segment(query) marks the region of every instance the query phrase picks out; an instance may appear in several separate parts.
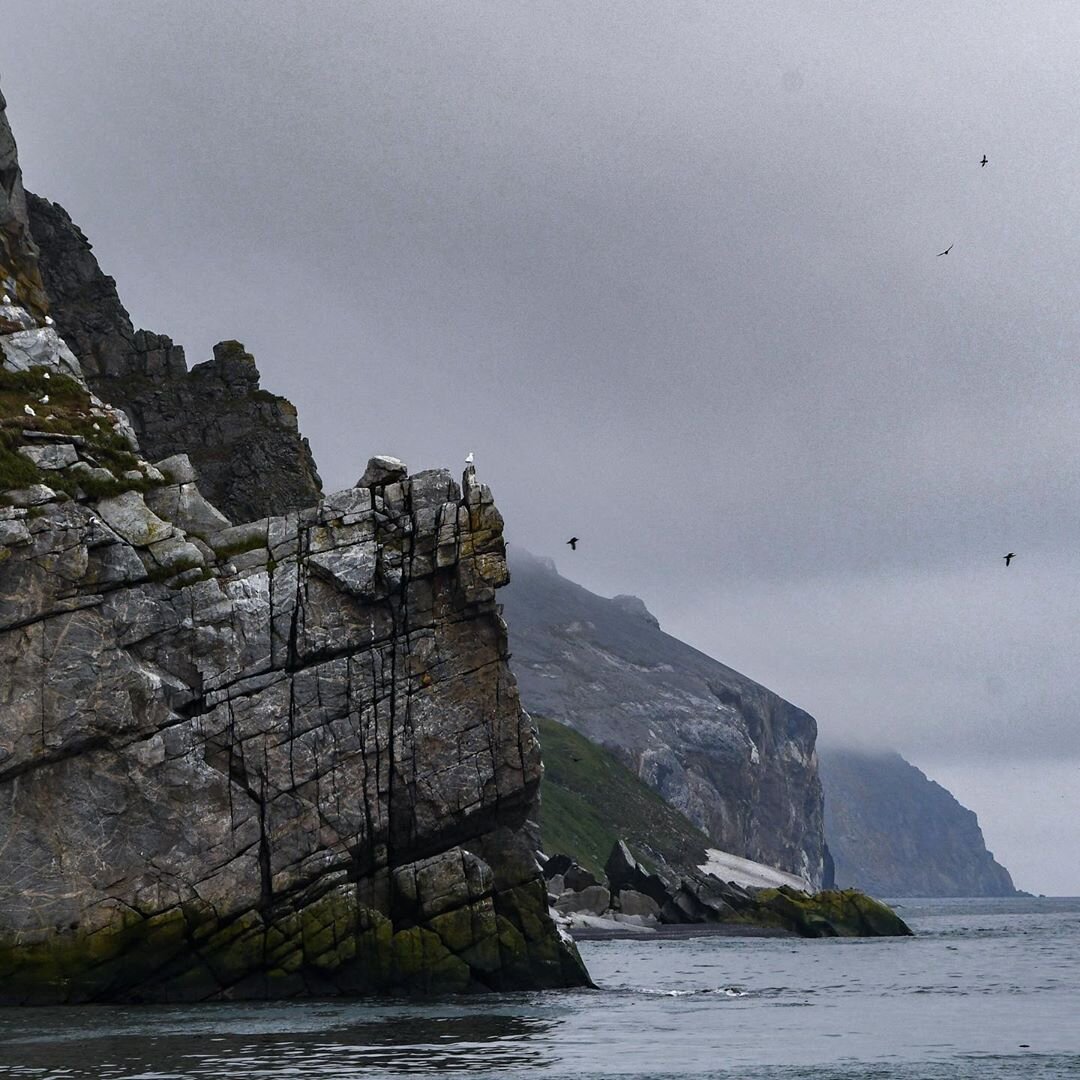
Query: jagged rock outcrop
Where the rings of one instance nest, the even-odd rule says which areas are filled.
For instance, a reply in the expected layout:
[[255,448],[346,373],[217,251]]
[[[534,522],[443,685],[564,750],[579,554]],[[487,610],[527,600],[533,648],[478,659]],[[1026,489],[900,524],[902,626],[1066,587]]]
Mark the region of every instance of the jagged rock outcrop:
[[62,207],[32,194],[27,194],[28,221],[39,250],[39,265],[56,327],[79,360],[90,388],[130,417],[144,453],[153,460],[187,452],[199,473],[201,487],[211,502],[237,521],[301,509],[316,502],[321,486],[308,443],[299,433],[296,410],[288,400],[260,389],[260,377],[253,357],[235,340],[216,345],[213,358],[188,370],[184,351],[166,336],[135,329],[117,294],[115,281],[102,272],[88,240]]
[[[150,465],[124,414],[90,391],[77,360],[41,313],[18,302],[33,293],[33,265],[16,179],[0,192],[0,222],[17,222],[0,278],[11,302],[0,305],[0,883],[0,1003],[99,1000],[171,1000],[578,985],[588,980],[575,951],[551,923],[529,829],[541,773],[538,742],[507,665],[506,633],[493,598],[507,576],[501,516],[470,467],[460,487],[445,471],[381,474],[300,510],[234,525],[200,491],[198,468],[182,455]],[[0,148],[11,136],[0,112]],[[248,361],[226,349],[228,365]]]
[[887,905],[854,890],[828,890],[811,893],[785,886],[765,888],[746,887],[700,870],[681,875],[666,869],[655,873],[642,866],[622,840],[615,843],[608,857],[602,883],[564,854],[550,857],[543,866],[554,910],[567,917],[577,933],[616,932],[629,927],[640,933],[667,925],[707,924],[760,932],[768,929],[805,937],[910,936],[911,930]]
[[[0,91],[0,266],[4,267],[8,278],[8,295],[37,319],[47,315],[48,305],[44,292],[37,259],[38,252],[30,233],[25,193],[23,187],[17,157],[16,145],[6,118],[6,101]],[[13,328],[0,323],[0,332],[10,332]]]
[[630,597],[601,598],[557,574],[554,565],[515,548],[512,555],[513,584],[502,594],[510,633],[514,669],[525,705],[531,712],[566,724],[607,749],[707,835],[716,848],[790,872],[820,887],[824,869],[822,796],[815,751],[816,725],[812,717],[758,684],[663,632],[641,602]]
[[1010,896],[1016,892],[1008,871],[988,851],[975,813],[962,806],[951,793],[895,752],[874,753],[826,746],[820,750],[821,770],[825,793],[825,823],[838,884],[857,887],[881,896]]

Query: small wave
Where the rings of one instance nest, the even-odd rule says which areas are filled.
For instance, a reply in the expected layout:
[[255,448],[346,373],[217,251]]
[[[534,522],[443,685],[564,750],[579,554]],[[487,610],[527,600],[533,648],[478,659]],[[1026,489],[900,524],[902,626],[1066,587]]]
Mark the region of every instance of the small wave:
[[732,998],[748,997],[749,991],[738,987],[730,987],[687,989],[664,989],[645,987],[636,987],[630,992],[651,996],[679,998],[683,997],[707,995],[717,995]]

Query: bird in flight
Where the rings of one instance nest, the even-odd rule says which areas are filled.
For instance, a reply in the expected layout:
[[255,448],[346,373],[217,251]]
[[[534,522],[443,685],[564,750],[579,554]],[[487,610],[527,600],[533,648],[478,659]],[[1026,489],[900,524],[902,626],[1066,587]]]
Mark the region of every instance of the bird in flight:
[[954,244],[950,244],[948,248],[943,251],[938,253],[938,257],[943,256],[941,255],[946,255],[951,251]]
[[572,550],[576,551],[576,547],[579,540],[576,536],[572,536],[566,543],[571,546]]
[[984,153],[980,163],[981,167],[985,167],[988,163],[988,159]]
[[1011,552],[1003,556],[1006,563],[1007,568],[1010,565],[1011,561],[1015,556],[1015,552]]

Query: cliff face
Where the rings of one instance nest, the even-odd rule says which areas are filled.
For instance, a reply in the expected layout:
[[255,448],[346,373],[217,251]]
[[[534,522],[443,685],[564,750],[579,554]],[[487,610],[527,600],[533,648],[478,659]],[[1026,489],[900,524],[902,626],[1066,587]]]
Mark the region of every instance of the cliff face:
[[99,396],[125,411],[131,420],[144,453],[152,460],[188,452],[207,497],[232,518],[242,521],[314,505],[321,486],[307,440],[300,437],[296,410],[288,400],[259,389],[260,377],[252,356],[236,341],[219,343],[212,359],[188,370],[183,349],[164,336],[135,329],[119,298],[114,280],[102,273],[88,240],[62,207],[32,194],[27,195],[28,220],[39,251],[39,265],[56,327],[78,359],[89,385]]
[[838,886],[853,886],[881,896],[1008,896],[1016,892],[1009,874],[988,852],[975,814],[960,804],[950,793],[896,753],[871,754],[823,746],[820,753],[822,779],[825,789],[825,824]]
[[797,874],[820,887],[824,869],[823,812],[815,749],[816,725],[812,717],[764,688],[662,631],[639,599],[622,596],[608,601],[559,576],[552,564],[516,550],[512,558],[513,583],[502,595],[511,637],[514,669],[527,709],[571,727],[605,747],[705,833],[717,848]]
[[[0,213],[6,232],[0,311],[0,661],[0,1003],[95,1000],[178,1000],[388,991],[561,986],[587,981],[579,959],[550,921],[527,822],[534,810],[541,769],[537,740],[507,665],[506,635],[493,598],[507,578],[501,516],[470,468],[461,487],[443,470],[412,476],[394,459],[374,459],[357,485],[302,509],[234,526],[201,493],[191,461],[181,455],[149,465],[124,414],[91,392],[77,359],[46,319],[6,115],[0,111],[0,154],[5,167]],[[249,363],[229,347],[218,360],[224,368]]]

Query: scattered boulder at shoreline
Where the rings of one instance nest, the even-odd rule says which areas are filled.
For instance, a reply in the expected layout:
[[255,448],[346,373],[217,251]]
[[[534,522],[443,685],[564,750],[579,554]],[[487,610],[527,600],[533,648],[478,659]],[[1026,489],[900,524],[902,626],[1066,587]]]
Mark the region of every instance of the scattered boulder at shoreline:
[[[543,860],[549,900],[554,912],[566,920],[572,933],[577,927],[596,932],[601,919],[613,930],[630,926],[635,931],[654,929],[664,926],[716,926],[770,928],[804,937],[909,936],[912,930],[885,904],[855,890],[825,890],[814,893],[802,892],[787,885],[771,888],[745,887],[704,872],[684,874],[648,871],[634,856],[625,842],[619,839],[607,860],[607,880],[602,884],[565,854]],[[579,884],[587,878],[595,882],[580,890],[568,887],[569,880]],[[605,897],[609,906],[599,907]]]

